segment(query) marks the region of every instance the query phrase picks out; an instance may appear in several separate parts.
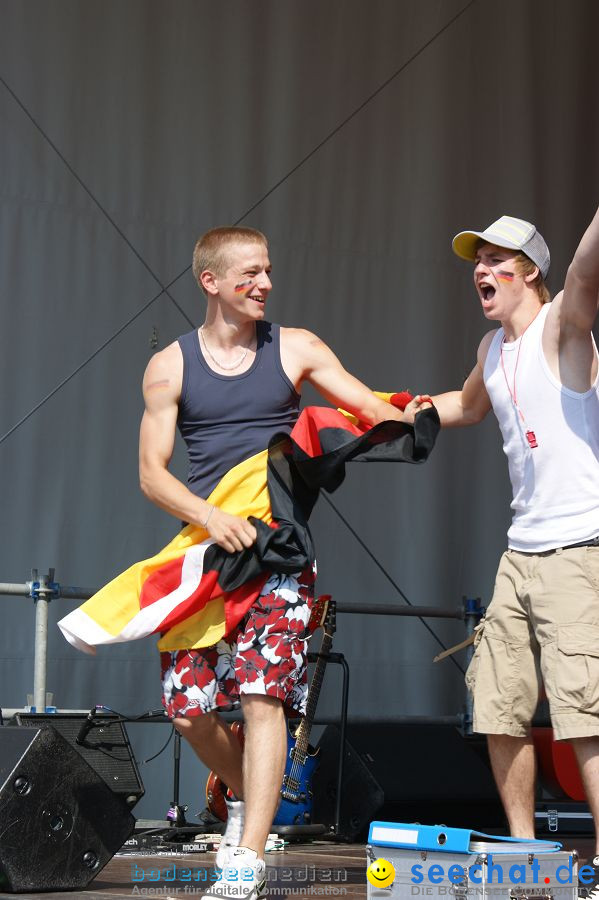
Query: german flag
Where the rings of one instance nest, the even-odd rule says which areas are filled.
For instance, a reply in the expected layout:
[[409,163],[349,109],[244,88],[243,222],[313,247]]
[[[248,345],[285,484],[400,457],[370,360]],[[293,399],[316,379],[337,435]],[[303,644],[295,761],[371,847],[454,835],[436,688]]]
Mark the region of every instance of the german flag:
[[[439,428],[438,413],[432,408],[418,413],[413,427],[391,420],[369,428],[341,410],[309,406],[302,411],[290,435],[280,434],[272,439],[268,448],[236,465],[221,480],[207,500],[227,512],[250,519],[259,534],[253,547],[231,554],[220,548],[202,527],[188,524],[156,557],[134,564],[57,624],[70,644],[85,652],[94,653],[97,646],[159,634],[158,648],[162,651],[211,646],[231,631],[254,603],[271,572],[300,573],[313,561],[315,554],[307,522],[321,488],[332,493],[344,480],[347,461],[425,462],[433,447]],[[410,400],[410,394],[376,394],[401,409]]]

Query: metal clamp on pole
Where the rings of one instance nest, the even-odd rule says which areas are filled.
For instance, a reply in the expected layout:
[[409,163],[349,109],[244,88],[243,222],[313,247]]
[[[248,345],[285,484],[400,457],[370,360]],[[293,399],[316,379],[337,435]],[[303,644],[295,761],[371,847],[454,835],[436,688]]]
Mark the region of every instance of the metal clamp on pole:
[[31,580],[22,584],[10,583],[0,583],[0,595],[15,595],[32,598],[36,606],[34,650],[34,670],[33,707],[37,712],[44,713],[46,709],[46,678],[47,656],[48,626],[48,610],[49,602],[53,599],[61,598],[87,600],[97,591],[71,586],[62,586],[54,580],[55,568],[50,568],[46,575],[39,576],[38,570],[34,568],[31,572]]

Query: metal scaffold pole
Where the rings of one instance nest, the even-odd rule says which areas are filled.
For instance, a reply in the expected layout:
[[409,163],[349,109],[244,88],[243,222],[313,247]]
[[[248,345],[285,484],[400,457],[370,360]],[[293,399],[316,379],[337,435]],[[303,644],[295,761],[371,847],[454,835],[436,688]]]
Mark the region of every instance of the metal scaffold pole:
[[54,568],[50,568],[47,574],[39,576],[37,569],[32,569],[31,581],[22,584],[14,583],[0,583],[0,595],[15,595],[33,598],[35,605],[34,673],[33,696],[33,704],[37,712],[44,712],[46,708],[48,628],[48,614],[50,601],[55,598],[62,597],[72,599],[86,600],[93,595],[94,591],[75,587],[63,587],[54,581],[55,572]]
[[[47,643],[48,639],[48,609],[53,590],[54,569],[50,569],[47,575],[35,577],[36,588],[35,605],[35,632],[34,655],[34,682],[33,689],[35,711],[42,712],[46,709]],[[33,570],[32,577],[37,576],[37,571]]]

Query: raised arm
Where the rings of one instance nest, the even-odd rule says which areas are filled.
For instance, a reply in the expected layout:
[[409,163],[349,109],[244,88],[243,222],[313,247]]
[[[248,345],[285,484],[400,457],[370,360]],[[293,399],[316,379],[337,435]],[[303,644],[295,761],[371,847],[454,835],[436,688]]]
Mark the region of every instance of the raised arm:
[[490,344],[496,332],[489,332],[482,340],[478,349],[476,364],[466,379],[462,389],[433,396],[432,400],[439,414],[442,427],[452,427],[474,425],[481,421],[490,410],[491,404],[484,384],[483,375],[484,365]]
[[597,315],[599,304],[599,208],[592,221],[582,237],[568,270],[561,302],[560,318],[561,322],[560,330],[573,329],[586,333],[590,331]]
[[256,538],[256,530],[247,520],[224,512],[194,494],[168,470],[174,446],[179,401],[182,379],[183,361],[178,344],[173,344],[152,358],[146,369],[143,382],[145,408],[140,430],[139,460],[140,485],[145,496],[158,506],[184,522],[204,527],[220,546],[229,552],[251,546]]
[[303,329],[295,329],[288,328],[282,330],[282,358],[285,369],[296,385],[300,386],[302,381],[307,381],[313,385],[323,397],[336,406],[341,407],[354,415],[362,422],[372,425],[391,419],[404,422],[412,422],[414,414],[421,408],[426,408],[430,404],[420,401],[412,401],[404,412],[375,396],[371,390],[346,370],[333,352],[322,340],[312,333]]

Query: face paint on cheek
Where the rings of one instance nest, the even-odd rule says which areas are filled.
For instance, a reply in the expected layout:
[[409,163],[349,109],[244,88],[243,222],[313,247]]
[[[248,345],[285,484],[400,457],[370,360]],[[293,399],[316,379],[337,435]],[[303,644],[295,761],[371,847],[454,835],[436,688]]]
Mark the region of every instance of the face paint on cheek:
[[234,289],[235,293],[240,293],[246,290],[246,289],[254,284],[254,279],[250,279],[246,281],[239,284],[235,285]]
[[497,270],[497,280],[499,281],[512,282],[514,278],[514,274],[507,271],[501,270]]

